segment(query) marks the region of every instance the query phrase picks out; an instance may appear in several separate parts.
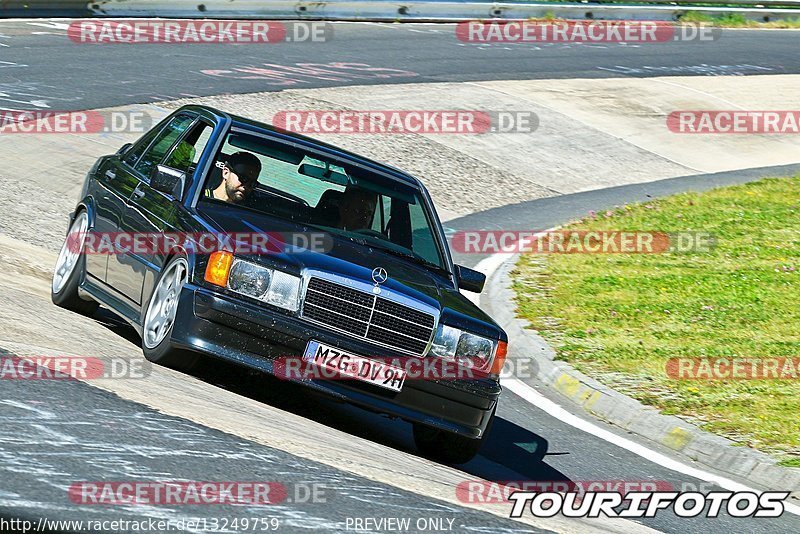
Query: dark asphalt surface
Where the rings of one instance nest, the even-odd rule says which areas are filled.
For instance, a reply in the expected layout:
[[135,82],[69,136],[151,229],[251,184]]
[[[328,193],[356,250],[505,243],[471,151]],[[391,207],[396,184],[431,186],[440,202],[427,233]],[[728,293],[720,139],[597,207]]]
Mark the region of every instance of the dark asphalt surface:
[[68,39],[64,21],[37,26],[14,20],[0,24],[0,56],[0,106],[18,109],[36,109],[46,105],[55,110],[88,109],[185,97],[339,85],[469,81],[506,79],[591,78],[630,76],[800,73],[797,51],[800,46],[800,31],[749,31],[723,30],[718,40],[710,42],[672,42],[630,45],[612,43],[594,44],[485,45],[460,42],[455,36],[455,25],[332,23],[332,39],[323,43],[292,43],[224,45],[204,44],[79,44]]
[[[540,532],[510,520],[432,500],[356,476],[175,417],[171,417],[77,381],[11,380],[3,382],[0,404],[0,516],[15,517],[36,522],[43,516],[51,520],[105,520],[138,521],[151,518],[171,521],[175,528],[190,521],[206,521],[193,531],[234,532],[261,531],[262,519],[272,526],[267,531],[287,532],[313,530],[324,532],[346,531],[349,517],[408,517],[413,525],[437,520],[457,531],[480,528],[482,532]],[[218,481],[248,481],[278,483],[285,491],[285,501],[278,489],[272,494],[277,502],[270,505],[181,505],[177,504],[125,505],[73,504],[67,494],[74,484],[116,481]],[[233,528],[233,521],[256,521],[260,528]]]
[[[800,73],[800,32],[725,32],[716,43],[590,46],[574,45],[488,47],[458,43],[451,26],[335,24],[335,38],[327,44],[236,46],[191,45],[166,47],[77,45],[66,40],[63,29],[12,21],[0,26],[0,82],[0,106],[18,108],[85,109],[195,95],[248,92],[337,85],[509,79],[708,74]],[[282,519],[290,530],[340,527],[344,516],[452,516],[466,530],[494,532],[510,526],[501,519],[434,502],[176,418],[168,417],[80,383],[41,384],[7,381],[0,386],[0,512],[13,516],[70,518],[77,515],[119,517],[119,507],[76,508],[65,499],[65,485],[76,480],[124,480],[133,477],[250,480],[262,478],[291,484],[307,481],[337,484],[328,504],[275,506],[265,512]],[[481,457],[461,468],[465,479],[476,476],[491,480],[588,481],[607,480],[664,481],[676,486],[699,483],[562,423],[506,391],[502,398],[495,427]],[[544,229],[597,209],[692,188],[703,188],[789,172],[772,169],[677,179],[533,201],[450,221],[447,226],[454,229],[503,228]],[[357,435],[405,450],[412,450],[409,427],[347,406],[293,400],[292,387],[281,383],[278,394],[266,395],[263,388],[249,385],[239,370],[209,364],[212,370],[201,371],[207,381]],[[786,514],[779,520],[678,519],[666,512],[642,523],[665,532],[797,532],[800,528],[798,517]],[[138,508],[124,511],[133,517],[232,516],[243,510],[171,510]],[[286,69],[308,62],[327,65],[325,73],[308,74]],[[113,334],[132,338],[130,329],[118,324]],[[482,257],[460,258],[472,266]],[[58,424],[37,424],[43,416]],[[354,498],[363,490],[371,499]]]

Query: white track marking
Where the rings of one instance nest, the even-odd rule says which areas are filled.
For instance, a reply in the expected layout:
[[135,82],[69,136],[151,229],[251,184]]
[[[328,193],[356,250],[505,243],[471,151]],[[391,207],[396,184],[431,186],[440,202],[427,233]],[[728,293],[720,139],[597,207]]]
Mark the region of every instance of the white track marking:
[[42,27],[67,30],[69,28],[69,24],[64,23],[60,22],[50,21],[52,22],[27,22],[28,25],[38,26]]
[[[663,467],[682,474],[708,482],[712,482],[729,491],[747,491],[760,494],[761,492],[745,485],[724,477],[690,466],[602,428],[593,423],[578,417],[516,378],[502,379],[502,385],[523,399],[539,408],[548,414],[575,428],[591,434],[614,445],[629,451]],[[795,515],[800,515],[800,506],[784,502],[785,511]]]
[[[728,491],[747,491],[759,494],[762,492],[725,477],[693,467],[626,438],[617,435],[589,421],[582,419],[555,402],[547,398],[530,386],[515,378],[502,378],[501,384],[522,399],[535,406],[551,416],[579,430],[583,431],[668,469],[707,482],[713,483]],[[486,274],[487,280],[514,252],[502,252],[493,255],[479,262],[474,269]],[[784,502],[785,511],[800,516],[800,506]],[[474,294],[464,295],[478,305],[480,295]],[[554,228],[535,234],[533,238],[556,229]],[[517,246],[513,246],[504,250],[513,250]]]

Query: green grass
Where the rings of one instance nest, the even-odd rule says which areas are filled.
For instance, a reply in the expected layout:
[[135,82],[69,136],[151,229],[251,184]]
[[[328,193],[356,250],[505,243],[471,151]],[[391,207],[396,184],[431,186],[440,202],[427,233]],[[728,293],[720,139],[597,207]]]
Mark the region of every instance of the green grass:
[[[791,29],[800,28],[800,16],[794,18],[790,17],[783,19],[764,21],[749,20],[739,13],[728,13],[718,16],[712,16],[700,11],[686,11],[675,24],[705,24],[713,27],[728,28],[750,28],[773,29]],[[568,20],[559,18],[552,11],[548,11],[542,18],[531,18],[530,21],[537,22],[548,22]],[[727,7],[725,6],[711,6],[714,7]],[[612,22],[610,21],[598,21],[601,22]],[[733,7],[743,7],[741,6],[730,6]]]
[[800,17],[782,19],[766,22],[749,20],[739,13],[727,13],[720,16],[711,16],[703,12],[697,11],[689,11],[681,16],[679,22],[684,23],[702,23],[711,25],[715,27],[734,28],[774,28],[778,29],[783,28],[800,28]]
[[523,255],[513,274],[520,315],[553,344],[559,358],[570,362],[581,371],[666,413],[682,416],[710,431],[729,437],[741,444],[774,453],[792,465],[800,468],[800,380],[673,380],[665,374],[665,362],[676,357],[800,357],[800,177],[771,179],[700,193],[686,193],[638,205],[625,206],[575,222],[567,229],[663,231],[701,231],[713,233],[718,245],[707,253]]

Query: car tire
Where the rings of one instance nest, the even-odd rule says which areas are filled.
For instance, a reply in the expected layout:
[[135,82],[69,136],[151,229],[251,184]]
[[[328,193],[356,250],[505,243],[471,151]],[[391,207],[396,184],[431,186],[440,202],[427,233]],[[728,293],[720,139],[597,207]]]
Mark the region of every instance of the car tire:
[[495,416],[493,412],[485,431],[480,438],[469,438],[455,433],[437,429],[417,423],[413,423],[413,434],[416,447],[425,456],[436,461],[447,464],[463,464],[468,462],[476,456],[485,442],[493,424]]
[[88,213],[83,210],[77,213],[61,248],[54,270],[51,286],[51,300],[56,305],[69,310],[86,315],[91,315],[98,307],[98,303],[92,300],[85,300],[79,296],[78,288],[85,272],[85,257],[84,250],[86,234],[88,230]]
[[142,349],[145,357],[148,361],[183,371],[189,371],[195,366],[199,358],[199,353],[175,347],[171,340],[181,289],[188,279],[188,262],[184,257],[178,256],[171,259],[162,271],[152,293],[142,320]]

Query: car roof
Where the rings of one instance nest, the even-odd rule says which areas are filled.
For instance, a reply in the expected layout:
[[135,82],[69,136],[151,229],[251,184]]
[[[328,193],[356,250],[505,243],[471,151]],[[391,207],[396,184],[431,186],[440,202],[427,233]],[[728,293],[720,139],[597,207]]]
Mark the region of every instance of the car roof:
[[380,172],[406,184],[415,186],[424,190],[422,183],[415,177],[397,168],[373,160],[322,141],[286,130],[245,117],[224,112],[209,106],[193,105],[187,105],[180,110],[197,111],[209,113],[220,119],[230,118],[232,125],[266,133],[273,136],[323,151],[341,159],[345,159]]

